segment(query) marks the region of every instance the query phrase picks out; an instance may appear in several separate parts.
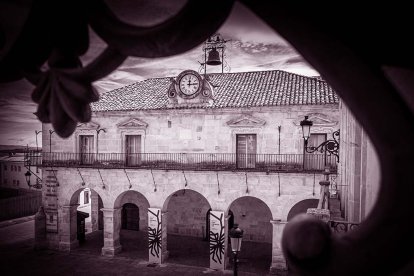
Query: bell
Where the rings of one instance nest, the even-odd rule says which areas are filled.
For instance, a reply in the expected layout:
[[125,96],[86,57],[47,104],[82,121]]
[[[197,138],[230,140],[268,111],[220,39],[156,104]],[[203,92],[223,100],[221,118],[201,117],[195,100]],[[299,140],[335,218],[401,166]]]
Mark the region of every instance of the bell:
[[220,65],[222,63],[219,56],[219,52],[215,49],[217,48],[213,48],[209,53],[208,58],[206,64],[209,65]]

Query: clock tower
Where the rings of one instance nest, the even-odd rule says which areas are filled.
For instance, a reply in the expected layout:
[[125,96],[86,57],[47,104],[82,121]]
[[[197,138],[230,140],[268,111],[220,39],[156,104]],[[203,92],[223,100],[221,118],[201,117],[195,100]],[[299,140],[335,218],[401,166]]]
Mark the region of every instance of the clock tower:
[[185,70],[179,74],[176,78],[171,78],[171,83],[168,90],[169,103],[167,104],[171,107],[187,106],[195,106],[206,105],[210,103],[214,100],[214,90],[212,84],[211,84],[207,75],[202,76],[197,72],[193,70]]
[[214,99],[214,87],[211,83],[209,77],[206,72],[207,65],[214,66],[221,65],[222,73],[223,73],[224,68],[229,69],[228,65],[224,60],[225,43],[229,40],[224,40],[219,34],[215,34],[208,39],[203,46],[204,55],[204,62],[199,62],[201,66],[199,71],[204,73],[203,75],[193,70],[184,70],[175,78],[171,78],[171,84],[168,90],[169,103],[167,104],[171,107],[176,106],[200,106],[200,104],[206,104],[211,103]]

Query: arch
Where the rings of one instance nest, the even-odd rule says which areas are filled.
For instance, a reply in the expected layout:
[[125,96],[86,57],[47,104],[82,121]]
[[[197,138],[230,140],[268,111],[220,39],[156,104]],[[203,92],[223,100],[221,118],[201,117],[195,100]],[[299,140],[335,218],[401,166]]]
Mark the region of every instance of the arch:
[[[230,204],[226,211],[226,215],[230,215],[230,211],[232,214],[234,219],[234,223],[239,224],[239,227],[246,230],[245,233],[249,233],[247,229],[251,228],[251,222],[254,221],[258,222],[258,218],[262,217],[263,218],[260,222],[264,223],[268,223],[268,230],[269,236],[268,241],[271,242],[271,236],[272,230],[270,222],[273,219],[271,210],[267,204],[262,200],[256,197],[250,196],[244,196],[236,199]],[[247,236],[242,240],[263,241],[267,239],[264,237],[256,237],[253,235],[258,235],[263,236],[263,232],[262,234],[256,233],[258,234],[248,234],[252,236]]]
[[[99,207],[103,207],[103,202],[98,193],[94,190],[90,188],[79,188],[69,195],[68,199],[69,205],[64,205],[60,210],[60,230],[70,234],[61,238],[61,245],[65,246],[69,244],[68,250],[71,250],[75,248],[80,244],[89,247],[89,246],[98,247],[99,250],[103,245],[102,231],[99,231],[99,224],[102,224],[102,216],[100,216]],[[94,241],[89,243],[86,241],[93,241]]]
[[[232,212],[234,219],[234,224],[237,224],[244,231],[242,245],[244,249],[240,251],[239,255],[241,259],[247,259],[246,263],[239,263],[239,270],[242,271],[251,272],[251,268],[246,264],[251,263],[255,263],[255,273],[260,271],[264,274],[268,274],[272,260],[273,227],[270,221],[273,219],[271,210],[267,204],[262,200],[256,197],[250,196],[244,196],[238,198],[231,203],[228,208],[226,213],[230,215]],[[230,245],[228,248],[228,256],[231,256]]]
[[114,209],[120,210],[114,216],[114,221],[119,221],[119,228],[117,228],[116,236],[119,232],[119,241],[123,251],[137,258],[144,259],[148,259],[148,208],[150,207],[149,202],[145,196],[139,192],[134,190],[127,190],[118,195],[114,202]]
[[287,221],[290,221],[293,217],[297,215],[297,214],[306,213],[308,208],[316,208],[318,204],[318,199],[305,199],[301,201],[300,201],[293,206],[290,210],[287,216]]
[[145,196],[139,192],[134,190],[127,190],[129,191],[125,191],[118,195],[114,202],[114,209],[118,209],[122,208],[124,204],[129,203],[134,204],[138,207],[139,211],[139,223],[138,221],[139,226],[139,230],[143,231],[147,230],[148,223],[147,220],[148,220],[147,211],[150,206],[149,202]]
[[[166,220],[163,219],[163,223],[166,221],[167,239],[167,249],[169,253],[169,262],[190,265],[195,265],[209,267],[209,244],[205,238],[207,224],[206,216],[211,208],[210,204],[206,198],[199,192],[189,189],[177,191],[168,196],[163,206],[164,212],[167,216]],[[187,242],[182,242],[184,238]]]
[[168,196],[166,198],[162,206],[162,211],[167,211],[168,207],[168,205],[172,197],[176,197],[180,195],[184,195],[188,192],[192,193],[196,193],[200,195],[202,198],[206,200],[209,206],[213,206],[212,205],[208,199],[208,198],[203,195],[202,192],[195,189],[191,189],[188,188],[184,189],[177,190],[173,192]]

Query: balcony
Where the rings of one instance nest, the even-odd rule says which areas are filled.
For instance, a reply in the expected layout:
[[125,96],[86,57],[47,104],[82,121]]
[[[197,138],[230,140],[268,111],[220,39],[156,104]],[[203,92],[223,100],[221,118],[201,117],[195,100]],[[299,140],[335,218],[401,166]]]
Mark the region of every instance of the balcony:
[[167,170],[224,171],[246,171],[269,172],[321,172],[327,165],[332,172],[336,172],[337,168],[336,157],[323,154],[313,154],[305,155],[305,163],[302,154],[245,154],[223,153],[139,153],[133,154],[111,153],[72,153],[56,152],[48,153],[28,152],[26,166],[53,167],[67,167],[88,168],[111,169],[144,169]]

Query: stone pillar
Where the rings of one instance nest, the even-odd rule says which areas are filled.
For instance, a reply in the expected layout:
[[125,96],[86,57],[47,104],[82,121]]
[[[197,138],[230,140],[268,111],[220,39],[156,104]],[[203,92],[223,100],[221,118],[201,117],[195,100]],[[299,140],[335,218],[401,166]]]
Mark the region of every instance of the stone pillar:
[[223,211],[210,211],[210,234],[209,232],[210,240],[210,268],[215,269],[224,270],[225,266],[227,243],[228,240],[227,235],[228,230],[226,225],[226,221]]
[[77,208],[80,204],[75,204],[71,205],[63,206],[59,210],[59,234],[60,238],[59,245],[59,251],[68,251],[79,246],[79,243],[77,239]]
[[103,213],[104,227],[104,246],[102,249],[102,255],[107,256],[113,256],[118,253],[121,252],[122,248],[120,242],[121,217],[121,212],[122,208],[110,209],[112,208],[102,208]]
[[282,248],[281,246],[283,230],[287,222],[283,222],[280,220],[272,220],[270,221],[273,227],[272,244],[272,261],[270,269],[270,273],[272,274],[279,275],[285,273],[286,273],[287,270],[286,261],[283,255]]
[[161,262],[164,263],[166,259],[167,260],[169,256],[169,252],[167,249],[167,239],[168,229],[167,225],[168,219],[168,213],[167,211],[163,211],[161,215],[161,225],[162,229],[161,234],[162,242],[162,257]]
[[98,226],[99,216],[99,196],[95,191],[91,190],[91,232],[93,232],[99,230],[99,224]]
[[149,262],[154,263],[161,264],[166,254],[167,240],[167,222],[162,220],[167,218],[167,213],[162,213],[161,209],[157,208],[148,208],[148,231],[149,247],[148,251],[149,255]]

